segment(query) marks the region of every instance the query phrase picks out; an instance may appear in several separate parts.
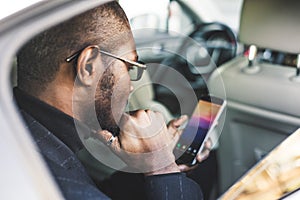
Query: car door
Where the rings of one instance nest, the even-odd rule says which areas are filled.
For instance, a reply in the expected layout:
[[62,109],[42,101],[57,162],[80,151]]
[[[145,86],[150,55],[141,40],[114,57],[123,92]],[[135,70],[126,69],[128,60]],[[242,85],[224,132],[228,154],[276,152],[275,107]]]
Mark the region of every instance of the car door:
[[[44,1],[33,5],[0,21],[0,77],[0,120],[1,136],[0,149],[1,159],[0,174],[1,189],[0,199],[62,199],[62,197],[37,150],[20,117],[19,113],[14,104],[12,96],[12,85],[10,75],[16,53],[21,46],[32,37],[45,29],[84,11],[85,11],[107,1]],[[8,4],[14,2],[6,2]]]

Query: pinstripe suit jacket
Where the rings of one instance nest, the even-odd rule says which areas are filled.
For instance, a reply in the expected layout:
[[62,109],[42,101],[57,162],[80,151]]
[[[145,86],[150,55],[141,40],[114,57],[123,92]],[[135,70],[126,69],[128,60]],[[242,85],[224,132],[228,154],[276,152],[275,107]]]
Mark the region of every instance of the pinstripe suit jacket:
[[[89,176],[84,167],[77,157],[75,153],[79,145],[77,140],[73,138],[68,138],[63,136],[59,137],[47,128],[41,121],[36,119],[38,115],[32,116],[32,109],[41,111],[46,119],[50,119],[44,123],[46,124],[56,113],[61,114],[60,111],[50,108],[49,113],[55,114],[50,117],[45,112],[50,106],[28,95],[21,91],[14,91],[17,102],[21,109],[21,113],[28,128],[39,150],[65,198],[70,200],[109,199],[111,197],[114,199],[153,199],[157,200],[162,199],[168,199],[172,200],[181,199],[187,200],[202,199],[202,194],[198,185],[181,173],[152,176],[146,178],[142,178],[142,181],[137,184],[131,181],[138,179],[131,179],[131,174],[123,175],[123,180],[114,179],[103,182],[112,188],[106,187],[98,188]],[[143,194],[135,196],[131,194],[135,193]],[[130,184],[132,187],[125,186]],[[66,141],[66,139],[74,141]],[[110,195],[109,198],[106,194]]]

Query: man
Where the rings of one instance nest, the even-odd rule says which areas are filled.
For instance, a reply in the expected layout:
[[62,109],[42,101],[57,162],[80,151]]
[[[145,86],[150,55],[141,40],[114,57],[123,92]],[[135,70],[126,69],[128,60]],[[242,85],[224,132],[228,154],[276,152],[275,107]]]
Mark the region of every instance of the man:
[[[27,125],[41,153],[63,194],[66,199],[108,199],[107,195],[116,199],[120,198],[127,199],[137,198],[160,199],[201,199],[202,195],[198,185],[181,173],[176,163],[172,151],[174,143],[179,137],[178,127],[185,121],[186,116],[171,122],[167,129],[161,114],[155,112],[139,110],[130,115],[123,112],[131,91],[130,80],[138,79],[145,66],[135,62],[137,58],[135,46],[126,15],[117,2],[113,1],[95,8],[41,33],[26,44],[18,53],[18,87],[14,89],[15,98]],[[124,191],[125,185],[119,185],[112,181],[107,184],[112,187],[101,186],[101,192],[89,176],[82,164],[77,157],[78,152],[85,147],[82,142],[82,137],[94,137],[110,146],[111,150],[127,164],[131,172],[136,171],[144,174],[141,180],[142,196],[136,197],[132,191]],[[137,74],[129,75],[130,70],[136,70]],[[133,179],[126,182],[133,185]],[[118,195],[119,191],[122,196]]]

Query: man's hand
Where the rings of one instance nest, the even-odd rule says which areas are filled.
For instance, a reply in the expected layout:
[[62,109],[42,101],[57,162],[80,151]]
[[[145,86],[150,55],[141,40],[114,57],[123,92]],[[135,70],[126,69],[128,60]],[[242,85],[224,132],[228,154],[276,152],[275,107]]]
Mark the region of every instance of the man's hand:
[[[110,147],[126,164],[137,172],[141,172],[147,175],[161,174],[177,172],[181,172],[175,162],[175,158],[173,154],[173,148],[175,143],[179,137],[179,131],[175,131],[169,132],[167,128],[162,115],[158,112],[139,110],[130,115],[126,114],[123,115],[120,124],[120,128],[121,130],[119,136],[112,141]],[[101,140],[106,143],[112,137],[111,133],[105,130],[101,130],[98,134]]]
[[191,166],[185,165],[183,164],[179,165],[179,168],[181,172],[187,172],[192,170],[196,168],[198,165],[200,163],[206,159],[208,158],[210,152],[212,147],[212,143],[210,139],[210,137],[205,143],[205,145],[202,151],[196,155],[197,163],[195,165]]
[[[203,149],[200,153],[198,153],[196,157],[197,161],[197,164],[193,166],[183,165],[185,164],[178,165],[181,172],[187,172],[192,170],[196,168],[198,163],[199,163],[205,160],[209,155],[210,151],[212,147],[212,143],[210,137],[205,143],[205,145]],[[183,125],[188,119],[189,118],[185,115],[184,115],[180,117],[181,118],[171,120],[168,125],[168,131],[173,134],[177,131],[180,136],[182,134],[182,130],[178,130],[182,124]],[[177,143],[177,141],[174,142]],[[175,144],[174,145],[175,147]]]

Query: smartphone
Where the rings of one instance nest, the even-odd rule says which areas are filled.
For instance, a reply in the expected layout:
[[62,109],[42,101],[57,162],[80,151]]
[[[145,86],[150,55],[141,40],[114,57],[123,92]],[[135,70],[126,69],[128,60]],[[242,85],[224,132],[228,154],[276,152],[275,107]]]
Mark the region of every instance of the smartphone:
[[201,152],[205,145],[205,141],[210,138],[211,134],[215,129],[217,125],[221,115],[226,107],[226,100],[213,96],[207,96],[202,96],[198,102],[196,107],[186,126],[183,130],[183,132],[176,145],[174,149],[174,154],[177,159],[176,162],[178,164],[185,164],[190,166],[196,164],[197,160],[196,159],[196,155]]

